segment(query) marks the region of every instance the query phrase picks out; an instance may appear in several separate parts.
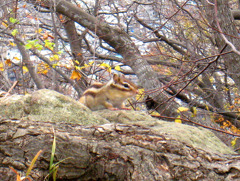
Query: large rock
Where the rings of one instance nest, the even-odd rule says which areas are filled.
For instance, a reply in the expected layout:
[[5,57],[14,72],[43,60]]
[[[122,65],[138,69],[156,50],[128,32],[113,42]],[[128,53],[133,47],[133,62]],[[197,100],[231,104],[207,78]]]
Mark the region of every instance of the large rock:
[[8,167],[13,167],[20,175],[24,176],[37,152],[42,151],[35,164],[30,176],[32,180],[41,181],[49,174],[49,165],[51,160],[53,140],[56,140],[56,150],[54,156],[54,163],[61,163],[57,173],[57,179],[64,180],[133,180],[141,181],[150,180],[162,181],[169,180],[177,180],[181,181],[192,180],[235,180],[240,178],[240,158],[228,147],[217,138],[213,133],[206,129],[170,122],[155,119],[143,112],[122,110],[118,111],[103,110],[93,112],[78,102],[68,97],[51,90],[39,90],[30,95],[22,96],[15,95],[0,99],[0,180],[7,180],[12,181],[16,180],[16,174]]
[[195,147],[215,153],[230,154],[234,154],[234,151],[222,142],[209,130],[199,127],[195,127],[177,123],[164,121],[153,118],[145,113],[138,111],[130,111],[122,110],[118,111],[104,110],[93,112],[78,102],[67,96],[65,96],[57,92],[50,90],[42,89],[28,95],[23,96],[19,95],[14,95],[0,99],[0,116],[9,119],[26,119],[34,121],[55,122],[64,122],[75,123],[83,125],[98,125],[113,122],[118,123],[140,125],[138,126],[149,127],[153,132],[164,134],[176,140],[186,143]]

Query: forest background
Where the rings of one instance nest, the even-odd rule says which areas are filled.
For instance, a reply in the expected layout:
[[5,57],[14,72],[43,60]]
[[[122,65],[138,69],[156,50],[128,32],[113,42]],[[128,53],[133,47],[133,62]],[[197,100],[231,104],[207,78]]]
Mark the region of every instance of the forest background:
[[235,146],[240,134],[239,110],[240,102],[240,57],[239,24],[239,1],[235,0],[228,1],[222,0],[161,0],[141,0],[137,1],[123,0],[116,1],[106,0],[79,0],[67,1],[33,0],[11,1],[1,0],[0,47],[1,54],[0,67],[0,89],[2,94],[8,92],[12,94],[26,94],[42,88],[52,89],[78,99],[86,88],[94,81],[104,82],[110,79],[111,72],[119,72],[126,75],[130,79],[138,84],[141,88],[140,93],[130,105],[137,110],[146,110],[145,102],[149,113],[159,118],[206,127],[214,131],[226,144]]

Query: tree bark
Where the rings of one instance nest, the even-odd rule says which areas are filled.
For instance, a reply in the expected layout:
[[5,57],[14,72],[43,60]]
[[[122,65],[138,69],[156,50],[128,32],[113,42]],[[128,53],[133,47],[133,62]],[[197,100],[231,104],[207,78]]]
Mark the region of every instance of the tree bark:
[[11,166],[24,176],[31,161],[39,150],[43,150],[43,152],[38,158],[30,175],[33,180],[38,181],[42,181],[48,173],[51,150],[54,135],[53,127],[55,131],[56,143],[56,151],[54,159],[54,163],[66,159],[60,165],[57,176],[58,180],[135,180],[139,181],[144,180],[212,180],[232,180],[240,178],[240,157],[236,155],[219,155],[194,148],[190,145],[171,139],[166,135],[155,133],[149,129],[135,125],[130,126],[122,124],[108,124],[94,127],[77,125],[66,123],[35,122],[24,120],[0,120],[0,179],[9,181],[16,180],[16,174],[10,170],[9,166]]
[[[238,38],[235,37],[239,37],[238,32],[234,24],[234,20],[230,10],[230,8],[228,4],[229,3],[224,0],[217,0],[217,4],[216,5],[211,4],[204,0],[201,0],[203,7],[205,11],[206,17],[212,29],[213,30],[211,30],[215,39],[216,45],[218,47],[219,51],[226,45],[226,43],[221,34],[221,29],[220,31],[217,25],[217,22],[219,22],[223,35],[235,46],[237,50],[240,50],[240,42]],[[237,87],[240,88],[240,76],[239,72],[240,68],[240,56],[234,52],[232,53],[221,56],[224,60],[225,65],[226,65],[229,76],[233,79]],[[224,52],[227,52],[233,49],[228,45]],[[217,7],[217,18],[214,8],[215,5]]]

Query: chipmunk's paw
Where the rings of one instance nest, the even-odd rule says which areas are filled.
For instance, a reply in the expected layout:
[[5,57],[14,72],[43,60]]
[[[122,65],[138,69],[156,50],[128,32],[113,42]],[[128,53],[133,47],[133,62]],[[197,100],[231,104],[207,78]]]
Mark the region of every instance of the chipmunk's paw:
[[123,110],[132,110],[130,108],[124,107],[119,109]]
[[110,110],[114,111],[119,110],[119,108],[107,108]]

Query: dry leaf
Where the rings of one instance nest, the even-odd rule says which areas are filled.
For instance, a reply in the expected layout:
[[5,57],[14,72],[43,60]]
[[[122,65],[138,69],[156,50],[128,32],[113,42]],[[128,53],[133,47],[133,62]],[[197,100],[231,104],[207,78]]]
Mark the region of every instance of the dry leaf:
[[80,80],[79,79],[81,78],[81,74],[78,72],[74,70],[73,70],[72,74],[70,78],[71,79],[75,80],[74,79]]

